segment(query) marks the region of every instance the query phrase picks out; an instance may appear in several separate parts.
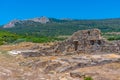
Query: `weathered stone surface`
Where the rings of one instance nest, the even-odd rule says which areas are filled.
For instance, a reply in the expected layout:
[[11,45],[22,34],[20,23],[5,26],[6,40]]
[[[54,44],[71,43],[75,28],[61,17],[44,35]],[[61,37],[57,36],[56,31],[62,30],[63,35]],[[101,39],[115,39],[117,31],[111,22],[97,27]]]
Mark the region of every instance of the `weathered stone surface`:
[[74,67],[70,65],[66,65],[68,66],[63,66],[57,69],[56,71],[59,73],[60,73],[72,70]]
[[27,61],[29,62],[21,62],[20,61],[19,66],[23,66],[32,67],[32,65],[35,63],[31,61]]
[[45,61],[38,60],[34,61],[22,62],[19,63],[20,66],[27,66],[34,69],[41,68],[45,68],[49,63],[50,65],[51,61]]
[[35,46],[31,47],[31,50],[39,49],[41,47],[38,45],[33,45]]
[[32,50],[34,51],[29,52],[31,51],[26,52],[28,51],[24,52],[21,52],[21,55],[26,58],[29,57],[36,57],[43,56],[47,56],[52,55],[50,53],[44,50],[38,51],[36,51]]
[[45,68],[45,66],[46,66],[52,61],[38,61],[34,63],[36,64],[32,67],[39,68]]
[[85,74],[78,72],[70,72],[70,76],[74,78],[79,77],[77,78],[85,77]]
[[28,57],[38,57],[43,55],[37,52],[24,52],[22,53],[21,53],[23,57],[27,58]]
[[44,24],[50,21],[49,18],[48,18],[44,16],[43,17],[31,19],[32,21],[37,22],[44,23]]
[[49,73],[50,71],[54,71],[54,70],[62,65],[61,63],[57,62],[58,63],[54,63],[47,66],[44,71],[45,73]]

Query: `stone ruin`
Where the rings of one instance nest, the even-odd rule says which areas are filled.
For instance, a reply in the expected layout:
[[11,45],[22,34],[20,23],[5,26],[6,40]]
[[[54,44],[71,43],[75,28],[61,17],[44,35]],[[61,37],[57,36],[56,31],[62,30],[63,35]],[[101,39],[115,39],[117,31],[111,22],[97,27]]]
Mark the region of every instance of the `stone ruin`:
[[114,41],[112,42],[108,41],[101,36],[101,31],[98,29],[92,29],[88,30],[81,30],[74,33],[71,37],[64,41],[58,43],[54,45],[49,48],[45,48],[36,52],[25,52],[21,54],[25,57],[27,56],[28,57],[32,56],[31,57],[51,55],[68,55],[78,53],[78,54],[81,53],[96,53],[94,54],[101,53],[120,53],[120,41]]
[[118,41],[110,42],[104,39],[101,35],[101,31],[98,29],[92,29],[88,30],[81,30],[76,32],[68,39],[60,43],[55,46],[55,53],[64,53],[62,52],[67,53],[75,52],[82,53],[87,53],[102,52],[116,52],[116,53],[120,52],[120,41]]

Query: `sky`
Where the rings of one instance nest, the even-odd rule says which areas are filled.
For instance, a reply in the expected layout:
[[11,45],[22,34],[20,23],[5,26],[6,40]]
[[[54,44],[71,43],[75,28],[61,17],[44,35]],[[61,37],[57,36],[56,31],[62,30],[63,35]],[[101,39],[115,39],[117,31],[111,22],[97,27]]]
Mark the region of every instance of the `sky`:
[[98,19],[115,18],[120,18],[120,0],[0,0],[0,25],[2,25],[7,23],[12,20],[17,19],[23,20],[26,19],[30,19],[32,18],[44,16],[56,18],[64,18],[81,19]]

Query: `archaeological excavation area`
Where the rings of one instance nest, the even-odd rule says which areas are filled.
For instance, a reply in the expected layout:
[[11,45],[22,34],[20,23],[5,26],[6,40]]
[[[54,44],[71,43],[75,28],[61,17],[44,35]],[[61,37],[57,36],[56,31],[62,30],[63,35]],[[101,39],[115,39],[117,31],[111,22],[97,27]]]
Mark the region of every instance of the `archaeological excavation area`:
[[98,29],[91,29],[89,30],[81,30],[74,33],[67,39],[63,41],[59,42],[41,44],[35,43],[26,43],[28,42],[20,43],[15,45],[9,46],[8,45],[0,46],[0,56],[0,80],[85,80],[86,78],[90,78],[93,80],[120,80],[120,41],[111,41],[113,42],[108,41],[101,36],[101,31]]

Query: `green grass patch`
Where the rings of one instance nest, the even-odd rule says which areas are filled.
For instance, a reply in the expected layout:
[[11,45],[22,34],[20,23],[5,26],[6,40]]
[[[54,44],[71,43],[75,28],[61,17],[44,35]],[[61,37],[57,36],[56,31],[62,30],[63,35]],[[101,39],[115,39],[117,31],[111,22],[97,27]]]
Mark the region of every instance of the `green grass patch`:
[[92,77],[85,77],[84,80],[93,80]]
[[116,40],[120,40],[120,35],[116,34],[106,33],[101,34],[103,35],[103,37],[110,41]]

